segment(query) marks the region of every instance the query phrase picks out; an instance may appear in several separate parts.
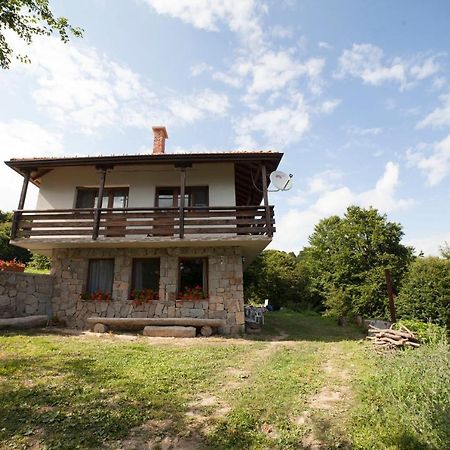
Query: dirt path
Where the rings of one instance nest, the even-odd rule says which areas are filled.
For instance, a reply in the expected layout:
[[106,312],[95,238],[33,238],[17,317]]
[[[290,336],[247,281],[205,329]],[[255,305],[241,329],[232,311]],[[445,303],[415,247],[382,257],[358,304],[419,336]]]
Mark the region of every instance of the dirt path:
[[[310,430],[301,443],[305,449],[312,450],[322,450],[331,448],[327,442],[334,430],[339,429],[342,425],[342,421],[349,406],[352,396],[350,385],[351,376],[348,369],[349,359],[346,353],[342,348],[341,343],[328,343],[326,351],[326,359],[321,369],[325,379],[322,388],[311,397],[308,402],[308,407],[302,414],[295,418],[295,423]],[[340,443],[338,448],[348,448],[348,444],[344,441]]]

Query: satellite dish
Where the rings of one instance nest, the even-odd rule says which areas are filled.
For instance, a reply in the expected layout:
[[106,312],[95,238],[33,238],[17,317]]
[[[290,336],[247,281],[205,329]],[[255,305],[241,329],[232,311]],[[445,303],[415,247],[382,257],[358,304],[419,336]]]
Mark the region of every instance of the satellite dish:
[[287,174],[281,171],[275,171],[270,174],[270,179],[271,183],[276,189],[276,191],[286,191],[291,189],[292,187],[292,179],[293,175],[291,174]]

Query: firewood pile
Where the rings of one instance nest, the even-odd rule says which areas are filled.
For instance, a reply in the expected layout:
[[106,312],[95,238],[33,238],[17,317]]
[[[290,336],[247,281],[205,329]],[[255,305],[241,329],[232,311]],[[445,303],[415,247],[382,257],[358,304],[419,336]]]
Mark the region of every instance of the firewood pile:
[[387,329],[378,328],[372,325],[369,325],[369,335],[367,339],[371,340],[377,350],[388,350],[409,347],[419,347],[420,345],[418,338],[408,329],[403,325],[401,325],[399,330],[393,329],[393,325]]

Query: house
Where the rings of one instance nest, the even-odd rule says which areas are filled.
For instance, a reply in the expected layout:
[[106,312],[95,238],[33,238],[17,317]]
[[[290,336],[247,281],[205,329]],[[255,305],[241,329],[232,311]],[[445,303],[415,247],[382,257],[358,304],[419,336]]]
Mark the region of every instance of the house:
[[[240,333],[244,327],[243,286],[243,270],[271,241],[274,230],[274,208],[268,204],[268,182],[270,173],[276,169],[283,155],[277,152],[165,153],[165,142],[168,136],[165,127],[154,127],[153,154],[111,156],[13,159],[5,163],[23,177],[23,185],[18,207],[14,214],[11,243],[52,257],[53,291],[51,301],[51,314],[71,327],[87,328],[87,317],[144,318],[151,317],[172,318],[176,317],[222,319],[221,334]],[[35,211],[23,209],[29,182],[40,188]]]

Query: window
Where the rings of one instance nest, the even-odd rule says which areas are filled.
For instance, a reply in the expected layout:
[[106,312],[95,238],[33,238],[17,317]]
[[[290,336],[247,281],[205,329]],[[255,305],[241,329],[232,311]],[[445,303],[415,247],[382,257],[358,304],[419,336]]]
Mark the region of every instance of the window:
[[207,285],[207,259],[203,258],[183,258],[179,260],[179,276],[178,299],[189,300],[198,300],[206,298],[208,290]]
[[[156,193],[156,206],[170,208],[179,206],[180,198],[180,187],[168,187],[166,188],[157,188]],[[185,192],[185,206],[192,206],[207,207],[209,204],[209,194],[207,185],[202,187],[186,187]]]
[[98,292],[105,294],[112,294],[114,273],[114,259],[93,259],[89,261],[88,277],[87,288],[87,293],[92,294]]
[[134,259],[132,269],[132,280],[130,296],[132,300],[138,299],[145,300],[151,300],[158,299],[159,295],[160,267],[160,262],[159,258],[152,258],[148,259]]
[[[105,188],[102,204],[102,208],[126,208],[128,204],[128,194],[129,190],[127,186],[122,188]],[[97,204],[98,192],[98,188],[77,188],[77,195],[75,207],[78,208],[95,208]]]

